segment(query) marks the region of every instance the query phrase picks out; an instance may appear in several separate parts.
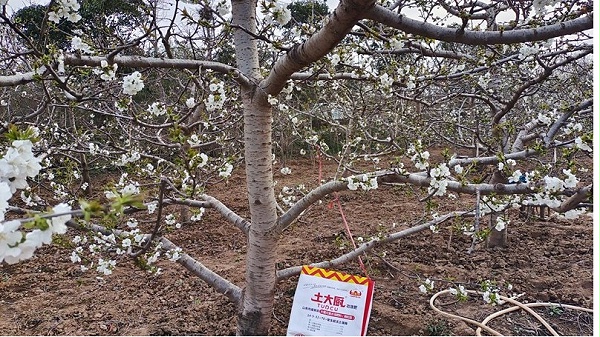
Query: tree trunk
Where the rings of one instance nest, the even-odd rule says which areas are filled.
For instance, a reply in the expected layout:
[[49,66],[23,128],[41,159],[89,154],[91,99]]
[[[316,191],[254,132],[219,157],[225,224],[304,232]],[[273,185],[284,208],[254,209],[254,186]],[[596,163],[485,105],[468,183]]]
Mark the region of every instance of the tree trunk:
[[276,282],[276,251],[279,234],[271,231],[277,224],[276,202],[273,183],[271,150],[271,109],[265,102],[261,104],[256,100],[252,101],[244,99],[245,119],[244,131],[247,185],[251,217],[251,226],[248,237],[248,245],[246,275],[246,283],[238,317],[237,334],[242,335],[267,335],[270,326],[274,300],[274,290]]
[[[503,248],[507,247],[507,241],[508,243],[507,234],[508,222],[505,227],[505,228],[500,231],[495,229],[496,224],[496,220],[500,214],[504,214],[504,212],[499,213],[491,213],[490,226],[491,231],[486,243],[487,248],[492,248],[499,247]],[[506,183],[506,179],[499,170],[495,170],[491,179],[491,184],[502,183]]]
[[[236,49],[236,60],[239,70],[256,84],[250,85],[243,85],[241,90],[244,113],[244,134],[247,192],[251,218],[251,226],[249,231],[246,272],[246,282],[238,310],[237,335],[267,335],[270,327],[274,300],[274,290],[276,283],[276,252],[279,233],[271,230],[277,225],[276,201],[274,190],[272,166],[272,110],[267,100],[267,94],[257,86],[262,79],[259,71],[258,52],[256,39],[241,29],[237,29],[234,33]],[[256,2],[251,0],[232,0],[233,24],[242,27],[249,32],[256,33]]]
[[83,182],[87,184],[86,188],[84,190],[84,194],[87,198],[91,195],[93,186],[92,185],[89,166],[87,161],[87,157],[85,153],[81,153],[81,162],[82,178]]

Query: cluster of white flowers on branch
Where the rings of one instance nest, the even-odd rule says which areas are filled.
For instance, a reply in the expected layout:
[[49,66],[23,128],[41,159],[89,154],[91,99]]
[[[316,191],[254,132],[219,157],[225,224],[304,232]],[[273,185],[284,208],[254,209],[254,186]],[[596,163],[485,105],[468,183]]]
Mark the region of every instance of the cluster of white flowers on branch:
[[56,6],[53,11],[48,12],[48,20],[53,22],[57,24],[64,18],[73,23],[79,22],[82,17],[78,12],[80,8],[80,4],[75,0],[59,0],[56,2]]
[[355,176],[350,176],[345,179],[349,182],[347,186],[349,190],[356,190],[360,187],[362,189],[366,191],[373,189],[377,189],[378,187],[377,177],[370,177],[366,174],[357,177]]
[[[64,234],[67,228],[65,223],[71,219],[71,206],[62,203],[52,208],[49,218],[37,215],[32,218],[24,220],[9,220],[5,218],[9,207],[9,201],[17,190],[28,188],[27,179],[37,176],[41,168],[41,159],[33,154],[33,142],[29,139],[14,139],[4,153],[0,160],[0,262],[12,264],[31,257],[36,249],[45,244],[51,243],[53,234]],[[35,133],[31,128],[23,133],[12,129],[12,133],[18,137],[28,136],[33,137]]]
[[145,87],[141,74],[137,71],[136,71],[128,75],[123,78],[123,93],[127,95],[134,96]]
[[286,4],[279,3],[275,1],[267,0],[269,1],[262,1],[261,4],[262,12],[266,15],[266,19],[268,23],[276,22],[282,26],[286,25],[292,18],[291,13]]

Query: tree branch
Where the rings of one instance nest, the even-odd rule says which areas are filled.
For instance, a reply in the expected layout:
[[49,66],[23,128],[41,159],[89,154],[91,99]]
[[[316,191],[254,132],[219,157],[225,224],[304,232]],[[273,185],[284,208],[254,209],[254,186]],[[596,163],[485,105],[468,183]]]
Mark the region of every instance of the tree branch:
[[364,18],[379,22],[407,33],[421,36],[441,41],[462,43],[472,45],[510,44],[515,43],[541,41],[561,36],[569,35],[588,30],[593,28],[593,15],[588,15],[568,21],[536,28],[506,31],[472,31],[440,27],[436,25],[408,18],[379,5],[375,5],[365,13]]
[[[210,61],[195,60],[187,59],[176,59],[158,58],[138,56],[115,56],[112,60],[120,66],[136,68],[156,68],[179,69],[198,70],[199,68],[206,69],[210,69],[222,73],[231,74],[236,81],[243,85],[250,83],[249,79],[240,72],[238,68],[222,63]],[[78,66],[90,66],[95,67],[99,66],[103,60],[106,61],[106,57],[96,56],[87,56],[83,55],[65,54],[65,65]]]
[[[576,55],[567,57],[566,59],[551,66],[545,67],[544,65],[544,72],[536,78],[525,83],[520,87],[519,87],[510,100],[501,111],[497,113],[493,116],[492,125],[497,125],[500,121],[516,104],[525,90],[534,85],[542,82],[547,79],[551,75],[553,71],[559,67],[570,63],[576,60],[584,57],[589,54],[593,52],[592,50],[586,50]],[[538,61],[541,62],[538,57]]]
[[593,185],[592,184],[580,189],[573,195],[563,202],[558,208],[554,209],[556,212],[563,213],[576,208],[579,204],[581,202],[589,197],[592,190]]
[[[194,275],[198,277],[220,293],[224,295],[236,305],[240,302],[242,293],[241,288],[232,283],[223,277],[217,274],[187,254],[183,252],[180,257],[176,262],[183,266]],[[108,235],[112,233],[118,236],[121,236],[125,234],[123,230],[114,229],[110,230],[103,226],[92,224],[80,224],[72,220],[68,220],[67,225],[72,228],[90,230]],[[158,239],[163,245],[166,250],[180,248],[164,237]],[[146,234],[143,240],[147,240],[150,238],[150,234]]]
[[[224,295],[237,306],[238,306],[241,299],[242,292],[240,287],[237,286],[208,268],[187,254],[183,253],[179,259],[176,262],[180,264],[194,275],[195,275],[204,281],[218,292]],[[169,240],[162,236],[159,241],[163,243],[163,248],[170,249],[179,248]]]
[[348,183],[345,181],[331,181],[312,190],[296,203],[286,212],[280,217],[277,226],[273,228],[274,233],[280,233],[287,227],[305,210],[311,205],[328,195],[335,192],[346,190]]
[[[470,164],[475,163],[483,165],[493,165],[497,164],[500,160],[497,156],[490,156],[488,157],[458,158],[453,159],[448,162],[448,167],[451,168],[457,165],[465,166]],[[524,159],[532,156],[537,154],[538,152],[532,149],[528,149],[522,151],[506,154],[504,157],[507,159]]]
[[[392,242],[427,229],[434,225],[436,226],[450,219],[457,217],[473,217],[475,212],[460,212],[452,212],[420,225],[415,226],[392,234],[387,235],[381,239],[377,238],[362,244],[357,248],[350,252],[332,260],[311,264],[312,267],[327,268],[336,267],[352,260],[358,257],[362,254],[384,244]],[[300,274],[302,266],[296,266],[277,271],[277,279],[280,281],[296,275]]]
[[217,199],[211,196],[205,194],[200,197],[206,201],[200,201],[185,199],[180,199],[178,198],[165,200],[165,203],[184,205],[200,208],[201,207],[212,208],[218,211],[226,220],[234,225],[241,230],[244,234],[248,235],[249,230],[251,225],[250,222],[236,214],[235,212],[230,209]]
[[549,130],[544,138],[544,144],[549,147],[551,142],[552,141],[560,129],[564,126],[566,122],[575,112],[580,111],[593,106],[593,99],[591,98],[586,100],[575,106],[570,107],[560,118],[556,120]]
[[363,13],[371,8],[375,4],[374,0],[342,0],[336,9],[330,16],[325,26],[303,43],[294,46],[282,57],[277,61],[266,79],[261,82],[261,90],[268,94],[275,96],[282,90],[285,85],[287,80],[296,72],[321,58],[332,50],[350,31],[358,21]]

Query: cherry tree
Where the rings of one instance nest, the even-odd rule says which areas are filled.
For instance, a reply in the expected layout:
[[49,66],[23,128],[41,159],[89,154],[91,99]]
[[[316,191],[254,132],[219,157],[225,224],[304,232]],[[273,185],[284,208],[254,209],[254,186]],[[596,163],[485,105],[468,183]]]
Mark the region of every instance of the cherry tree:
[[[3,145],[0,172],[0,262],[15,263],[31,257],[37,248],[67,231],[67,225],[94,235],[76,235],[74,244],[91,246],[93,264],[82,263],[83,248],[72,251],[71,261],[109,275],[117,263],[110,254],[135,258],[152,271],[160,255],[176,261],[230,299],[238,310],[237,334],[268,334],[277,282],[299,274],[301,265],[277,270],[277,246],[286,229],[314,203],[340,191],[374,190],[400,184],[419,187],[428,219],[410,229],[374,237],[353,250],[331,261],[306,261],[318,267],[334,267],[355,259],[366,251],[457,218],[474,218],[465,230],[491,247],[507,245],[507,209],[524,205],[546,205],[569,219],[586,212],[579,204],[589,198],[591,190],[577,175],[588,170],[579,158],[591,155],[592,78],[591,46],[592,10],[591,1],[461,1],[409,2],[341,1],[330,14],[296,21],[285,4],[271,1],[153,1],[140,3],[133,16],[121,17],[114,12],[106,23],[112,35],[98,34],[98,23],[80,22],[97,1],[57,0],[28,17],[11,14],[4,0],[0,17],[2,31],[0,87]],[[207,208],[219,213],[248,238],[245,285],[237,285],[204,266],[168,239],[168,230],[201,220]],[[315,154],[339,164],[336,176],[323,179],[312,190],[275,186],[273,161],[279,157]],[[234,169],[245,171],[249,219],[239,215],[204,190],[227,179]],[[439,215],[435,200],[457,198],[456,194],[475,196],[474,207]],[[96,186],[91,176],[100,169],[122,173],[113,186]],[[137,224],[144,215],[156,218],[153,229],[145,234]],[[430,147],[447,147],[441,160],[433,161]],[[37,186],[49,189],[53,198],[40,198]],[[359,161],[372,163],[373,170],[360,169]],[[100,200],[86,198],[95,191],[103,192]],[[168,205],[179,205],[179,214],[169,213]],[[486,214],[491,223],[482,225]]]

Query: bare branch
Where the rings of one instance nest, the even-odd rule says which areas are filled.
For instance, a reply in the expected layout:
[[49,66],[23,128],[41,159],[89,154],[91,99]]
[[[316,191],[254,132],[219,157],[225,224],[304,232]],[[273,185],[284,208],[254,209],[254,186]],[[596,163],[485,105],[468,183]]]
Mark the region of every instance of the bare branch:
[[550,144],[560,129],[564,126],[566,122],[574,113],[588,108],[593,106],[593,99],[587,99],[579,104],[571,107],[558,119],[555,122],[550,128],[548,132],[544,138],[544,142],[546,146],[550,146]]
[[[214,272],[187,254],[183,253],[179,259],[175,261],[183,266],[194,275],[195,275],[204,281],[218,292],[224,295],[237,306],[240,302],[242,293],[241,288]],[[163,244],[163,248],[168,249],[174,249],[179,248],[169,240],[163,237],[159,239]]]
[[[534,193],[533,187],[528,184],[504,184],[500,183],[492,184],[465,184],[455,181],[448,181],[447,190],[474,195],[479,191],[482,195],[499,194],[497,195],[520,194],[529,194]],[[426,176],[425,174],[417,174],[413,173],[405,175],[397,173],[393,171],[382,171],[375,173],[378,177],[378,182],[385,183],[407,183],[418,186],[425,187],[430,186],[431,178]]]
[[447,42],[456,42],[473,45],[505,44],[526,42],[541,41],[546,40],[560,36],[564,36],[588,30],[593,28],[593,15],[588,15],[568,21],[536,28],[506,31],[472,31],[448,28],[438,26],[425,22],[418,21],[396,13],[386,8],[379,5],[375,5],[365,13],[364,18],[379,22],[408,33]]
[[[248,78],[244,75],[235,67],[223,63],[208,61],[185,59],[175,59],[159,58],[136,56],[115,56],[112,60],[120,66],[139,68],[154,68],[179,69],[198,70],[199,68],[208,69],[227,74],[231,74],[235,80],[242,84],[246,84],[250,83]],[[100,66],[102,61],[106,61],[106,57],[96,56],[91,56],[68,54],[65,57],[65,65],[78,66],[90,66],[95,67]]]
[[593,52],[593,50],[586,50],[573,56],[569,56],[564,60],[551,66],[544,67],[544,71],[541,75],[534,79],[525,83],[520,87],[517,90],[513,95],[511,99],[501,111],[495,114],[493,118],[492,125],[497,125],[500,121],[516,104],[525,90],[534,85],[542,82],[547,79],[551,75],[553,71],[559,67],[567,64],[576,60],[584,57],[589,54]]
[[288,226],[305,210],[311,205],[328,195],[335,192],[346,190],[348,183],[344,181],[331,181],[314,189],[306,195],[295,204],[284,214],[279,218],[278,225],[272,230],[276,233],[280,233]]
[[[384,244],[389,243],[430,228],[432,226],[436,226],[448,220],[458,217],[473,217],[475,212],[460,212],[456,211],[447,214],[425,223],[388,235],[381,239],[377,238],[362,244],[354,250],[335,259],[312,264],[313,267],[326,268],[332,268],[353,260],[364,253]],[[299,274],[301,272],[302,266],[296,266],[277,271],[277,279],[280,281]]]
[[0,76],[0,87],[16,86],[32,82],[36,76],[35,72],[28,72],[26,73],[19,74],[4,76]]
[[247,235],[249,231],[251,223],[234,212],[217,199],[211,196],[205,194],[200,197],[206,201],[200,201],[185,199],[169,199],[165,200],[165,203],[184,205],[200,208],[200,207],[211,208],[216,210],[229,222],[233,224],[238,228],[245,234]]
[[558,208],[554,209],[556,212],[563,213],[578,207],[579,203],[585,200],[590,197],[592,190],[593,185],[592,184],[580,189],[573,195],[563,202]]
[[[465,166],[470,164],[477,163],[483,165],[493,165],[497,164],[500,160],[497,156],[490,156],[488,157],[459,158],[452,159],[448,163],[448,167],[452,168],[457,165]],[[503,156],[507,159],[524,159],[536,155],[538,152],[532,149],[527,149],[522,151],[510,153]]]

